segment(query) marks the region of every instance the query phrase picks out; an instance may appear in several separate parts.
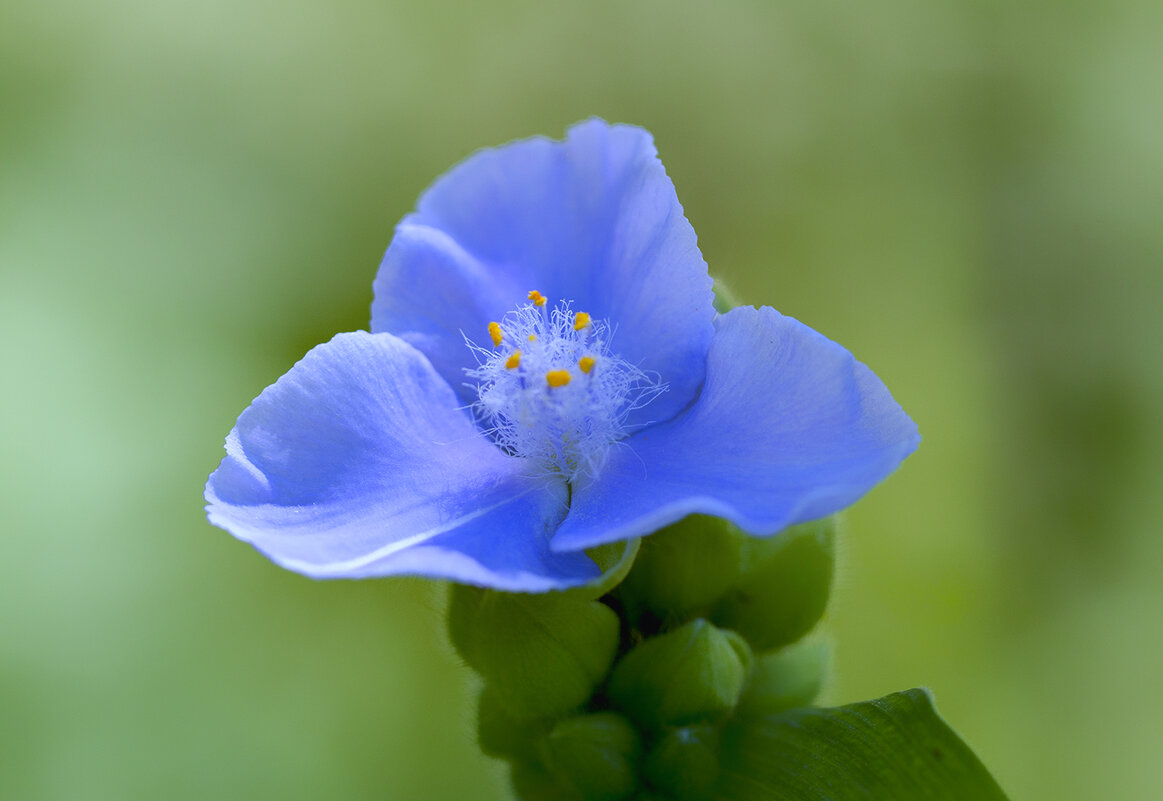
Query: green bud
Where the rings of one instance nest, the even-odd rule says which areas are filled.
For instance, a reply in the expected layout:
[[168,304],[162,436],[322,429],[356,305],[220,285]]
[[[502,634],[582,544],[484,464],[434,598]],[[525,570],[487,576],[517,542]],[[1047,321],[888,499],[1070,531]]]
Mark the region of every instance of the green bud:
[[751,660],[750,651],[745,641],[733,632],[719,629],[702,619],[697,619],[674,631],[646,640],[628,653],[614,669],[608,687],[608,695],[615,706],[623,711],[643,728],[656,729],[664,725],[680,725],[716,719],[730,712],[737,702],[745,684]]
[[826,642],[812,641],[793,645],[779,651],[765,654],[757,658],[748,686],[739,704],[740,714],[771,714],[810,704],[819,694],[826,675],[831,650]]
[[478,743],[485,754],[498,758],[522,760],[534,760],[538,758],[538,744],[548,735],[553,721],[544,719],[517,719],[512,716],[491,685],[485,685],[481,692],[478,704],[477,719]]
[[453,584],[448,613],[449,637],[464,660],[484,678],[499,705],[515,720],[561,716],[585,704],[608,671],[618,648],[620,620],[610,608],[595,601],[578,601],[559,593],[540,595],[512,594]]
[[514,762],[510,767],[510,780],[517,801],[586,801],[580,790],[562,781],[537,762]]
[[633,795],[638,783],[636,766],[641,749],[638,733],[629,721],[617,713],[602,712],[569,718],[558,723],[542,744],[542,757],[544,766],[563,783],[575,787],[586,801],[622,801]]
[[672,729],[666,732],[646,760],[644,772],[646,778],[651,784],[667,793],[677,801],[704,801],[713,798],[713,789],[719,773],[719,755],[721,736],[718,726],[698,725]]
[[726,593],[739,576],[743,550],[747,537],[726,520],[701,515],[693,515],[652,535],[643,542],[636,561],[618,592],[635,618],[643,609],[651,612],[663,622],[683,622],[704,611]]
[[765,651],[795,642],[813,628],[823,614],[829,596],[834,563],[834,517],[794,526],[770,538],[749,538],[743,551],[744,569],[738,581],[709,615],[717,625],[737,631],[746,638],[755,651]]

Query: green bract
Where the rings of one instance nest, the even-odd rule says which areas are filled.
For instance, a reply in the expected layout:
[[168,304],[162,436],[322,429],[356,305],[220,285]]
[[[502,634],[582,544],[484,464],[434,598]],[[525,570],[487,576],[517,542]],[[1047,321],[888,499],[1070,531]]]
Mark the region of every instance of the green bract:
[[560,594],[516,595],[454,584],[449,607],[449,633],[454,644],[469,665],[480,673],[513,719],[523,719],[561,715],[584,705],[609,669],[617,650],[619,631],[619,618],[609,607],[595,601],[578,601]]
[[703,611],[722,597],[739,577],[746,536],[727,521],[701,515],[692,515],[644,540],[633,569],[620,587],[619,593],[632,615],[652,614],[664,623],[681,622]]
[[738,634],[717,628],[703,619],[697,619],[677,629],[646,641],[627,654],[619,663],[611,676],[608,693],[613,704],[646,729],[656,729],[664,725],[678,725],[724,717],[733,710],[743,690],[751,660],[751,654],[746,642]]
[[560,782],[578,789],[586,801],[620,801],[629,797],[638,787],[637,762],[642,749],[638,732],[626,718],[611,712],[599,712],[569,718],[558,723],[542,742],[542,763]]
[[830,645],[821,637],[799,640],[818,623],[827,603],[834,561],[835,524],[830,519],[793,527],[767,540],[751,539],[721,520],[696,515],[653,535],[639,547],[637,541],[590,553],[606,572],[588,585],[549,595],[510,594],[461,586],[452,587],[448,627],[455,647],[485,681],[478,708],[478,734],[482,751],[509,761],[517,801],[899,801],[1000,801],[1000,791],[966,747],[936,715],[926,694],[916,691],[834,709],[811,708],[827,673]]
[[740,702],[740,713],[747,715],[775,713],[810,704],[819,694],[827,669],[830,650],[826,643],[816,641],[795,644],[779,651],[764,654],[756,660],[746,692]]
[[678,801],[698,801],[711,797],[719,774],[719,754],[721,746],[721,732],[718,726],[703,724],[669,729],[659,738],[644,767],[644,775],[650,783]]
[[755,650],[762,651],[780,647],[796,641],[813,628],[824,612],[829,596],[834,565],[834,546],[835,524],[832,517],[792,527],[777,536],[765,539],[747,538],[744,542],[742,575],[711,613],[711,618],[717,625],[735,630],[747,638]]

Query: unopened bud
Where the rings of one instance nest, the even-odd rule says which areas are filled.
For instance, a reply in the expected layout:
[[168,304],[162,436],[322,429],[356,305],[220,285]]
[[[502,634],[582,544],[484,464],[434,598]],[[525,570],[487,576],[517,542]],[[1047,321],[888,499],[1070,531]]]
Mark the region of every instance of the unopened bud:
[[716,719],[730,712],[738,700],[745,684],[752,656],[746,642],[734,632],[719,629],[702,619],[697,619],[673,631],[647,640],[628,653],[614,669],[608,687],[608,694],[612,702],[642,727],[656,729],[664,725],[680,725]]
[[676,801],[704,801],[713,797],[713,788],[719,773],[720,732],[718,727],[709,725],[696,725],[671,729],[664,734],[646,760],[644,771],[646,779],[654,786],[665,792]]
[[810,704],[819,694],[825,678],[831,650],[826,643],[818,641],[806,641],[756,658],[750,681],[739,705],[740,714],[771,714]]
[[453,584],[448,614],[450,639],[466,662],[483,677],[500,705],[515,719],[553,717],[568,713],[585,703],[609,670],[618,645],[620,625],[617,615],[608,607],[595,601],[578,601],[559,594],[531,595],[506,593]]
[[634,793],[638,784],[636,765],[641,749],[638,733],[626,718],[610,711],[571,717],[558,723],[542,743],[543,762],[548,771],[562,782],[578,789],[585,801],[622,801]]
[[552,722],[541,718],[523,719],[514,718],[490,684],[486,684],[480,695],[477,712],[477,736],[482,752],[490,756],[513,760],[533,760],[538,758],[538,745],[551,729]]
[[813,628],[824,612],[829,595],[834,564],[834,518],[824,519],[792,527],[769,538],[748,538],[744,550],[744,571],[732,588],[709,615],[717,625],[737,631],[746,638],[756,652],[765,651],[795,642]]
[[659,531],[644,540],[635,563],[619,591],[632,613],[648,610],[664,622],[683,622],[703,612],[725,594],[740,575],[742,553],[747,537],[730,523],[722,519],[700,515],[692,515],[673,525]]
[[517,762],[510,764],[510,779],[515,798],[519,801],[586,801],[578,789],[561,781],[538,762]]

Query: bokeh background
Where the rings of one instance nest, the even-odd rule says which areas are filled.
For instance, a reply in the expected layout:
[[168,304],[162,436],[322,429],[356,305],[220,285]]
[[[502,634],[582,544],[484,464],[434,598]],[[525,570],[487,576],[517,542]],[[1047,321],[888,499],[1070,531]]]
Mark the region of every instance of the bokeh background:
[[417,580],[317,583],[281,571],[203,520],[201,488],[239,411],[315,343],[367,325],[372,277],[396,223],[432,179],[474,149],[537,133],[560,137],[570,123],[594,114],[651,128],[712,270],[752,302],[773,304],[842,342],[876,370],[919,424],[926,441],[900,471],[850,512],[839,581],[826,625],[838,645],[830,702],[851,702],[923,684],[1015,799],[1156,799],[1163,793],[1163,632],[1163,325],[1162,5],[1155,1],[695,0],[470,3],[273,0],[14,2],[0,7],[0,797],[7,799],[504,799],[502,776],[471,744],[470,680],[443,640],[440,588]]

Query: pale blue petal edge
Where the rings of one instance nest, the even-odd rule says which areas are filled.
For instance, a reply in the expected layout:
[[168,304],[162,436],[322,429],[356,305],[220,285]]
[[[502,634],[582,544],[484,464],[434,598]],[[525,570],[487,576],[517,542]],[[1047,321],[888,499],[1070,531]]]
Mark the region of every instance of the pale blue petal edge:
[[855,502],[892,472],[920,443],[916,427],[878,378],[844,348],[801,323],[770,308],[739,307],[716,320],[716,336],[708,355],[706,384],[696,404],[679,419],[647,429],[621,444],[596,480],[573,489],[571,511],[554,536],[552,548],[565,552],[647,534],[698,512],[727,518],[752,534],[767,535],[797,523],[829,515]]
[[226,440],[226,456],[205,487],[209,521],[251,544],[281,566],[315,578],[350,578],[405,574],[452,580],[510,591],[543,591],[583,584],[600,573],[585,554],[556,554],[548,548],[549,535],[565,513],[566,489],[562,482],[526,474],[523,461],[505,455],[479,433],[448,386],[420,352],[396,337],[360,332],[341,335],[315,348],[250,405]]

